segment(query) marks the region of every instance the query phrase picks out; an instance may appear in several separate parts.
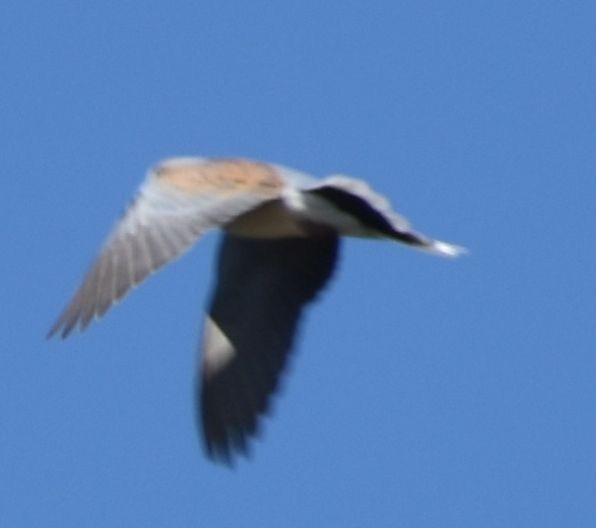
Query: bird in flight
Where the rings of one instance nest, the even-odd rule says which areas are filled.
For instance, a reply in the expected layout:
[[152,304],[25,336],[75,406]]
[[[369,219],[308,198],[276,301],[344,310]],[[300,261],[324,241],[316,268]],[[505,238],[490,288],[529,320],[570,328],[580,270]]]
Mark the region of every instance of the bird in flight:
[[338,255],[340,235],[392,240],[438,255],[456,257],[464,251],[461,247],[431,239],[413,230],[405,219],[392,210],[389,202],[361,180],[339,175],[318,179],[284,166],[242,159],[214,159],[189,157],[166,159],[151,169],[133,201],[111,233],[74,296],[49,331],[48,337],[58,334],[65,339],[76,327],[83,330],[152,273],[184,253],[208,230],[221,227],[224,231],[217,260],[216,281],[205,320],[202,339],[202,355],[197,378],[197,419],[201,427],[206,453],[211,459],[230,464],[237,455],[247,455],[251,437],[256,436],[260,418],[267,412],[292,348],[299,319],[304,307],[314,299],[331,277]]

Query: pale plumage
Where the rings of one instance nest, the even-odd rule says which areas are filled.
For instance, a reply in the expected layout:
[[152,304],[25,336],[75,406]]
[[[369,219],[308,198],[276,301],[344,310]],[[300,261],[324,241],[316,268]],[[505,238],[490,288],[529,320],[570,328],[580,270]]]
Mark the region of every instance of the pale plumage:
[[133,202],[114,229],[72,300],[51,328],[49,335],[59,334],[64,338],[76,327],[85,328],[150,274],[182,254],[207,230],[220,227],[226,231],[219,253],[217,281],[205,325],[203,339],[198,414],[208,455],[230,463],[234,453],[247,453],[247,440],[256,433],[259,418],[267,409],[292,346],[297,324],[303,307],[315,298],[332,274],[337,256],[339,235],[392,239],[439,255],[456,256],[463,252],[460,247],[426,238],[412,230],[406,220],[392,210],[387,200],[372,191],[364,182],[343,176],[333,176],[320,180],[283,166],[236,159],[175,158],[161,163],[151,170]]

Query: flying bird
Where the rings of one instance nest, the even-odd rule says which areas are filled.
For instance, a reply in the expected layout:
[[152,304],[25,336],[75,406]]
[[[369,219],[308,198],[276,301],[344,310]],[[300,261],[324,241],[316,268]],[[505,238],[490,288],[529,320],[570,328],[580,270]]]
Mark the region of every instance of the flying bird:
[[51,328],[48,337],[58,334],[65,338],[76,328],[83,330],[152,273],[184,253],[208,230],[221,227],[224,232],[218,254],[216,282],[205,320],[202,341],[202,357],[197,378],[197,421],[201,426],[206,453],[213,460],[230,463],[239,455],[247,455],[250,439],[257,434],[258,423],[268,409],[293,346],[297,325],[304,307],[314,299],[331,277],[337,260],[340,235],[392,240],[435,254],[454,258],[464,251],[461,247],[431,239],[413,230],[405,219],[393,211],[388,201],[360,180],[340,175],[318,179],[284,166],[242,159],[215,159],[188,157],[167,159],[150,169],[136,196],[111,233],[73,298]]

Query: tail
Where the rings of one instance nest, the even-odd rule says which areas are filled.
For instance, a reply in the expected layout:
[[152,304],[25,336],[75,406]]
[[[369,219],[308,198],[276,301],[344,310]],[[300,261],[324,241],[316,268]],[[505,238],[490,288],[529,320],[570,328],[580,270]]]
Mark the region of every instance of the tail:
[[455,258],[468,253],[468,250],[464,247],[442,241],[435,240],[425,237],[425,236],[414,231],[401,231],[393,230],[391,234],[391,238],[426,252],[443,257]]
[[461,256],[468,253],[468,250],[464,247],[441,241],[432,240],[429,245],[423,246],[419,248],[433,254],[445,257],[454,258]]

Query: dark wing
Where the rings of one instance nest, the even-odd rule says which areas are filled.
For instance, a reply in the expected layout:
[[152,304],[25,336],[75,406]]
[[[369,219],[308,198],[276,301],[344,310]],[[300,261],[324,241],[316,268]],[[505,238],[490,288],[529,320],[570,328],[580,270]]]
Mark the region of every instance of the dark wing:
[[58,332],[64,338],[78,325],[83,330],[95,318],[102,316],[107,310],[150,274],[182,254],[208,229],[224,225],[238,216],[280,195],[282,180],[266,165],[241,161],[211,161],[198,158],[169,159],[150,172],[146,181],[141,187],[135,200],[116,226],[69,304],[51,328],[48,337]]
[[200,403],[198,411],[207,453],[211,458],[230,463],[235,454],[247,454],[247,440],[256,434],[260,416],[266,413],[293,345],[297,324],[304,306],[314,299],[332,275],[337,257],[339,242],[337,236],[331,234],[319,237],[258,240],[225,235],[219,254],[217,281],[204,333],[202,371],[199,387]]

